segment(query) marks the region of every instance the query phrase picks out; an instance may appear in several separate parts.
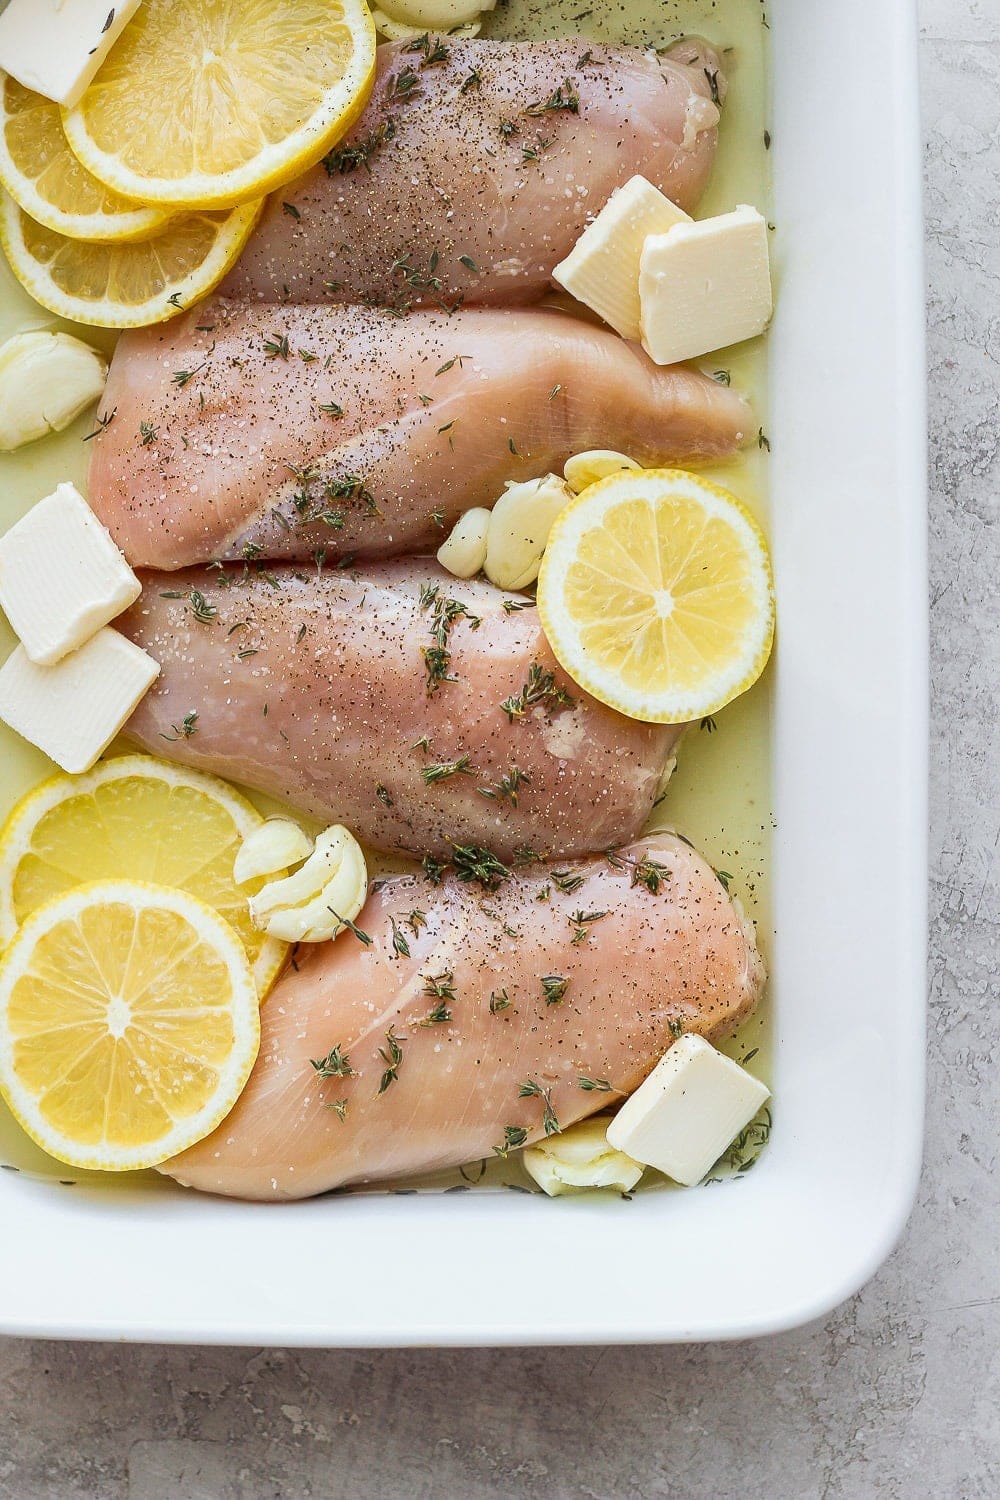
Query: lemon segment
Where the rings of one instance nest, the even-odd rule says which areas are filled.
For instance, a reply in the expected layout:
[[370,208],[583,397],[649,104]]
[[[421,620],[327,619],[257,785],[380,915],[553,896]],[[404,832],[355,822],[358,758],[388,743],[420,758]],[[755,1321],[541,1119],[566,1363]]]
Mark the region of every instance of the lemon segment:
[[613,475],[587,487],[564,509],[553,526],[539,576],[537,601],[542,625],[554,654],[570,676],[595,698],[640,721],[680,723],[715,712],[752,685],[768,661],[774,633],[774,592],[766,542],[756,520],[734,495],[697,475],[677,470],[651,470]]
[[74,239],[116,241],[135,239],[155,233],[166,221],[167,211],[130,202],[111,191],[83,167],[68,146],[58,105],[28,89],[7,74],[0,76],[0,182],[21,208],[36,221],[55,232]]
[[262,194],[313,165],[360,115],[374,76],[376,35],[370,12],[360,0],[145,0],[77,105],[62,116],[72,150],[93,175],[119,194],[155,204],[199,208],[227,206]]
[[0,946],[11,943],[19,926],[39,907],[85,883],[110,879],[145,881],[186,891],[220,914],[235,931],[249,958],[260,997],[266,996],[287,954],[286,945],[255,930],[250,917],[247,899],[264,885],[263,877],[240,888],[233,875],[233,862],[244,838],[262,825],[263,818],[245,798],[211,775],[176,767],[144,755],[128,755],[106,760],[82,776],[56,775],[29,793],[15,806],[0,834]]
[[0,240],[14,274],[33,298],[52,312],[74,322],[111,328],[147,326],[175,316],[206,295],[223,277],[237,259],[260,214],[262,199],[225,213],[194,212],[170,219],[160,232],[146,239],[121,242],[91,242],[68,238],[34,221],[5,192],[0,203]]
[[189,894],[137,882],[113,881],[80,886],[40,908],[27,920],[0,964],[0,1090],[24,1129],[46,1152],[74,1166],[119,1171],[153,1166],[202,1139],[217,1126],[234,1105],[251,1072],[260,1043],[259,1005],[247,958],[237,935],[218,914]]

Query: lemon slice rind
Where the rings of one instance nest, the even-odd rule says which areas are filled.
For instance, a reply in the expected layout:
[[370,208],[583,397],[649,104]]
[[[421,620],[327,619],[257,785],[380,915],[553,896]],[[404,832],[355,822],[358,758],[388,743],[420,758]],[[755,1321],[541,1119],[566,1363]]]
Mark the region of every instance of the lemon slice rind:
[[[154,234],[167,221],[168,210],[126,201],[97,180],[75,159],[64,133],[59,106],[27,89],[0,71],[0,183],[27,214],[42,225],[69,238],[110,242],[138,239]],[[57,203],[55,194],[44,195],[38,183],[58,177],[65,205],[67,197],[76,190],[88,204],[103,203],[105,207],[75,210]],[[28,149],[35,149],[39,159],[30,164],[25,148],[16,149],[10,137],[18,138],[20,125],[33,116],[35,124]]]
[[[156,163],[193,162],[198,147],[207,152],[219,148],[220,122],[199,118],[199,97],[210,110],[221,96],[229,95],[231,119],[242,96],[251,94],[247,79],[227,70],[225,56],[212,51],[221,0],[201,0],[181,5],[177,0],[148,0],[108,55],[97,77],[74,108],[63,112],[64,128],[75,155],[92,174],[121,196],[177,209],[226,207],[261,195],[308,170],[353,126],[367,101],[375,71],[376,31],[364,0],[328,0],[315,10],[312,26],[302,16],[303,42],[297,57],[285,45],[265,61],[257,89],[273,109],[281,94],[274,77],[296,62],[303,71],[310,54],[325,42],[320,25],[337,28],[349,37],[350,49],[340,78],[323,92],[320,104],[276,142],[264,143],[245,163],[219,171],[189,169],[166,175],[151,169]],[[271,24],[259,0],[226,0],[227,26],[237,34],[243,8],[247,28]],[[128,113],[138,99],[149,117],[143,130],[131,127]],[[121,129],[121,146],[110,150],[97,136]],[[194,122],[185,139],[168,139],[184,117]],[[191,74],[190,88],[178,83],[178,56]],[[148,163],[142,171],[124,160],[125,152]],[[264,126],[247,118],[245,127],[264,137]],[[186,95],[183,111],[177,108],[178,94]],[[204,35],[204,45],[195,32],[199,27]]]
[[[194,212],[168,221],[158,235],[108,243],[74,240],[33,222],[5,191],[0,198],[0,242],[17,280],[38,303],[59,316],[86,325],[120,329],[151,325],[179,315],[213,289],[235,263],[261,212],[263,200],[245,204],[223,215]],[[64,289],[43,260],[42,252],[78,281],[93,280],[94,271],[122,280],[130,275],[128,264],[144,261],[151,294],[133,301],[106,295],[83,296]],[[209,251],[187,272],[169,278],[162,268],[171,246],[194,227],[205,232],[215,226]]]
[[[34,838],[44,818],[62,804],[86,797],[116,781],[148,779],[174,790],[199,792],[223,809],[234,824],[233,855],[245,838],[264,822],[262,816],[247,799],[224,782],[207,773],[173,765],[143,754],[127,754],[106,759],[81,776],[58,773],[28,792],[14,807],[0,830],[0,951],[13,941],[21,922],[31,919],[32,911],[17,911],[15,893],[17,876],[24,860],[35,852]],[[257,932],[246,917],[246,932],[251,944],[248,954],[260,998],[265,998],[282,967],[288,952],[287,944]],[[240,887],[233,880],[234,899],[242,903],[263,881]],[[145,883],[160,884],[140,876],[135,877]],[[94,883],[85,876],[80,885]],[[132,879],[130,871],[119,872]]]
[[[771,566],[763,533],[749,510],[729,492],[698,475],[679,470],[649,470],[610,476],[587,487],[560,513],[551,531],[540,571],[537,602],[542,626],[553,652],[567,673],[588,693],[631,718],[652,723],[683,723],[715,713],[751,686],[764,670],[773,642],[775,611]],[[621,663],[629,659],[631,642],[656,619],[661,597],[666,618],[678,607],[662,577],[653,577],[657,556],[671,564],[669,529],[672,503],[684,509],[686,521],[699,512],[725,542],[739,578],[714,578],[707,587],[684,577],[685,556],[672,560],[680,572],[670,582],[684,582],[676,629],[692,619],[701,636],[726,636],[724,614],[714,621],[711,612],[732,609],[719,599],[738,597],[739,627],[713,660],[703,643],[686,641],[684,682],[671,680],[669,642],[644,687],[626,680]],[[615,538],[616,512],[637,505],[649,507],[648,546],[632,555]],[[583,548],[592,555],[583,572],[577,567]],[[610,649],[595,651],[594,639],[603,635]],[[589,572],[589,588],[580,581]],[[702,658],[692,673],[690,662]]]
[[[231,1110],[251,1074],[260,1044],[259,1002],[245,953],[236,932],[216,912],[187,893],[142,882],[100,881],[78,887],[40,908],[25,923],[0,963],[0,1092],[23,1129],[43,1150],[74,1167],[110,1171],[134,1170],[154,1166],[195,1144],[213,1131]],[[216,976],[221,962],[231,989],[226,1012],[232,1024],[232,1045],[223,1063],[216,1068],[218,1081],[198,1110],[174,1119],[173,1129],[132,1145],[84,1142],[44,1117],[40,1096],[25,1085],[15,1050],[27,1033],[11,1031],[11,1004],[18,981],[29,976],[43,940],[63,925],[67,933],[79,918],[123,905],[139,918],[144,913],[157,913],[194,936],[190,952],[197,948],[210,955]],[[89,1025],[92,1035],[105,1021],[107,1011],[101,1016],[100,999],[92,993],[81,1003],[79,1022],[66,1021],[65,992],[60,995],[50,956],[42,954],[46,982],[61,1011],[60,1026],[48,1029],[34,1017],[30,1034],[43,1038],[71,1027]],[[171,1079],[139,1067],[162,1111],[169,1114]],[[189,1019],[218,1014],[220,1008],[201,1004],[192,996]],[[185,1055],[198,1064],[201,1060],[185,1050],[178,1055],[177,1068],[182,1069]],[[147,1028],[155,1034],[152,1010],[147,1017]],[[86,1060],[88,1048],[75,1055],[77,1063]],[[143,1015],[142,994],[137,997],[140,1021]],[[105,1111],[105,1137],[112,1122]],[[71,987],[73,976],[67,968],[66,978]],[[178,1017],[175,1003],[169,1019]]]

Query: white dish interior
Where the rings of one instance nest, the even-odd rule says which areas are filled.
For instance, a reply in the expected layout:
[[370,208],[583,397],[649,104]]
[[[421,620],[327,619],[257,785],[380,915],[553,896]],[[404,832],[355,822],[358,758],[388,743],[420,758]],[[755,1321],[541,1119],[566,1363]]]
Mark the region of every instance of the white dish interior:
[[920,1160],[923,1064],[926,705],[923,315],[914,13],[906,0],[846,0],[836,8],[780,0],[766,11],[771,35],[778,312],[770,340],[772,537],[779,598],[780,643],[773,675],[774,938],[771,945],[775,1126],[768,1149],[742,1181],[705,1190],[547,1200],[510,1193],[349,1197],[273,1208],[168,1192],[66,1190],[10,1172],[0,1174],[5,1233],[0,1239],[0,1328],[13,1333],[134,1339],[328,1345],[679,1340],[752,1336],[816,1318],[858,1287],[889,1251],[911,1206]]

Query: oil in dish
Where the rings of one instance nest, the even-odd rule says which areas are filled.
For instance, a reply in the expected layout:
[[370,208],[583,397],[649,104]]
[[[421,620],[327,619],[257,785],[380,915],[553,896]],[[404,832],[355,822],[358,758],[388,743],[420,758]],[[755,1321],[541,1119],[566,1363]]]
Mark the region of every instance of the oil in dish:
[[[136,82],[197,92],[197,79],[163,67],[183,24],[201,29],[221,67],[263,70],[273,37],[254,30],[254,7],[145,0],[90,77],[67,82],[83,31],[67,35],[58,78],[4,39],[3,241],[14,274],[43,307],[90,326],[64,349],[7,350],[7,363],[45,356],[47,385],[65,390],[56,422],[25,379],[16,490],[27,508],[41,496],[30,455],[56,495],[73,480],[80,547],[47,500],[0,539],[0,601],[23,636],[0,676],[0,713],[64,771],[45,782],[42,756],[16,751],[0,854],[7,946],[0,964],[0,1087],[30,1137],[59,1160],[107,1172],[154,1164],[187,1184],[248,1197],[300,1197],[336,1186],[399,1181],[476,1162],[506,1181],[519,1160],[546,1192],[705,1178],[721,1150],[744,1169],[769,1128],[765,1085],[723,1053],[754,1063],[765,970],[737,891],[752,899],[763,845],[761,688],[773,630],[773,586],[758,515],[765,456],[760,344],[772,304],[756,8],[671,7],[671,16],[588,17],[589,34],[569,37],[545,5],[466,17],[451,36],[375,12],[381,46],[364,7],[321,7],[338,40],[313,27],[310,84],[263,143],[247,118],[202,121],[200,160],[187,173],[137,146],[118,102]],[[31,546],[56,562],[68,580],[38,618]],[[110,374],[86,430],[53,437],[96,392],[93,373],[110,354]],[[44,181],[30,136],[57,129],[62,172]],[[80,983],[79,945],[90,931],[102,954],[100,985]],[[303,46],[302,7],[278,8],[282,46]],[[266,823],[231,781],[288,806]],[[246,1023],[248,974],[260,1008],[260,1046]],[[505,206],[498,237],[483,197]],[[12,323],[30,305],[9,294]],[[132,328],[114,348],[103,329]]]

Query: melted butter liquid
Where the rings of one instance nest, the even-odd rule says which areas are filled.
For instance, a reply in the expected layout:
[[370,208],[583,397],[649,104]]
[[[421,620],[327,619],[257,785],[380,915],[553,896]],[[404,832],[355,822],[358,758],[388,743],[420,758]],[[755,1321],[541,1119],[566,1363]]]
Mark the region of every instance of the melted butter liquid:
[[[483,26],[487,37],[529,39],[578,34],[588,40],[661,48],[684,35],[703,35],[720,51],[729,83],[716,164],[699,218],[746,203],[770,212],[769,158],[763,142],[767,125],[766,12],[759,0],[513,0],[502,1]],[[731,889],[757,924],[761,949],[768,957],[772,927],[768,873],[771,818],[769,780],[769,673],[754,689],[718,715],[713,726],[692,727],[680,748],[677,767],[652,823],[678,828],[730,879]],[[0,530],[4,530],[60,482],[71,480],[85,493],[89,446],[84,440],[95,425],[89,414],[64,433],[0,457]],[[0,1102],[0,1166],[103,1192],[117,1189],[174,1191],[174,1186],[155,1173],[109,1174],[82,1172],[52,1160],[27,1138]],[[29,328],[64,329],[111,354],[114,334],[66,324],[46,313],[19,287],[0,255],[0,341]],[[47,758],[0,724],[0,817],[27,791],[55,770]],[[761,339],[699,362],[707,372],[728,371],[733,385],[751,397],[757,426],[766,434],[766,353]],[[766,450],[755,443],[734,461],[704,471],[740,496],[767,526]],[[498,1160],[430,1178],[421,1186],[459,1190],[471,1187],[533,1187],[514,1155],[505,1163]],[[769,1020],[767,1001],[724,1049],[739,1060],[756,1048],[751,1070],[766,1080],[769,1075]],[[0,614],[0,658],[7,655],[15,640]]]

